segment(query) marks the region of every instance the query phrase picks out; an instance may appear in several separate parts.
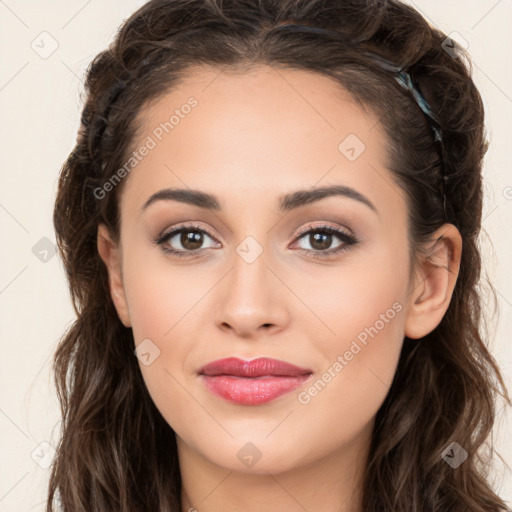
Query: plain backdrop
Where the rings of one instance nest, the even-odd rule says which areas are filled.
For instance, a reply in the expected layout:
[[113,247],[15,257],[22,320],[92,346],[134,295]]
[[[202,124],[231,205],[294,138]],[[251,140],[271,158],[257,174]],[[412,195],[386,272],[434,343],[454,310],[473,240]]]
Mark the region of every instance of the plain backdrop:
[[[55,253],[52,215],[58,172],[74,145],[79,122],[84,73],[93,56],[108,46],[119,24],[145,2],[133,0],[45,0],[0,0],[0,162],[0,222],[2,237],[0,264],[1,355],[0,360],[0,439],[1,445],[0,512],[43,511],[52,450],[58,438],[60,416],[51,371],[52,356],[59,339],[74,318],[61,261]],[[512,159],[510,130],[512,107],[512,0],[417,0],[411,3],[433,24],[456,39],[466,41],[473,60],[475,81],[483,96],[491,145],[485,161],[485,200],[482,242],[485,274],[496,286],[501,313],[490,346],[512,390],[512,278],[509,267],[512,257],[512,178],[511,167]],[[494,436],[495,448],[512,467],[512,414],[501,405]],[[497,457],[492,477],[495,490],[512,504],[512,476]]]

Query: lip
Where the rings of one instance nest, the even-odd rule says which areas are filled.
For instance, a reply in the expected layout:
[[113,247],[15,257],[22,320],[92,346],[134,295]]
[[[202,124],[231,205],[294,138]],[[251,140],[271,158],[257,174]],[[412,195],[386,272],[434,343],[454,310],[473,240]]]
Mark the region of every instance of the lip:
[[198,372],[207,389],[214,394],[232,402],[243,405],[256,405],[266,403],[301,386],[312,375],[313,371],[280,360],[262,357],[249,361],[245,361],[234,357],[230,357],[212,362],[202,367]]
[[230,358],[220,359],[209,363],[201,368],[198,373],[209,376],[227,375],[241,377],[283,376],[284,377],[295,377],[312,373],[311,369],[302,368],[287,362],[271,358],[262,357],[249,361],[245,361],[235,357],[228,357]]

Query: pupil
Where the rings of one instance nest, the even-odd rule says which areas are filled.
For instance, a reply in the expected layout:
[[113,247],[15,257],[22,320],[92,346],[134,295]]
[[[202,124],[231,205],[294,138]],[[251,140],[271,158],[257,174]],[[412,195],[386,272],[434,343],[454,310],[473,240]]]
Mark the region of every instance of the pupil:
[[[315,233],[317,234],[310,235],[310,240],[311,246],[320,250],[326,249],[330,246],[331,242],[331,238],[332,236],[331,234],[327,234]],[[314,241],[314,243],[311,242]]]
[[186,232],[182,232],[180,241],[183,247],[190,250],[194,250],[200,248],[202,244],[203,240],[203,234],[198,232],[193,232],[190,231]]

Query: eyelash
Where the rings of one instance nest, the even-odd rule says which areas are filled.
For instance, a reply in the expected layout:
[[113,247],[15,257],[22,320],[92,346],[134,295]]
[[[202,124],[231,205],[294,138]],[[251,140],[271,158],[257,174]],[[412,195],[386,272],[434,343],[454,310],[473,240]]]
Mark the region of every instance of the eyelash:
[[[294,241],[295,242],[312,233],[320,233],[334,235],[344,243],[337,248],[320,251],[303,249],[313,258],[323,258],[349,250],[351,246],[355,245],[360,242],[356,237],[343,231],[328,225],[316,226],[311,225],[300,231]],[[215,238],[209,231],[197,225],[184,225],[165,233],[160,234],[154,241],[155,244],[162,246],[163,251],[174,256],[181,257],[194,257],[202,250],[192,251],[185,251],[172,249],[162,245],[167,241],[174,237],[174,236],[183,232],[198,232],[207,235],[215,241]]]

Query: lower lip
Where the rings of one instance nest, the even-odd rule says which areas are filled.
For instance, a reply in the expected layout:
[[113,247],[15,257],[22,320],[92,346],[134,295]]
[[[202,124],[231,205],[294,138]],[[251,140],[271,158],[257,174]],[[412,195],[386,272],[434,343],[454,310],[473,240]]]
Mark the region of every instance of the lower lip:
[[266,403],[286,393],[290,392],[303,384],[309,378],[311,374],[292,377],[266,376],[251,378],[238,377],[225,375],[213,376],[201,375],[207,388],[213,393],[229,401],[243,405],[256,405]]

